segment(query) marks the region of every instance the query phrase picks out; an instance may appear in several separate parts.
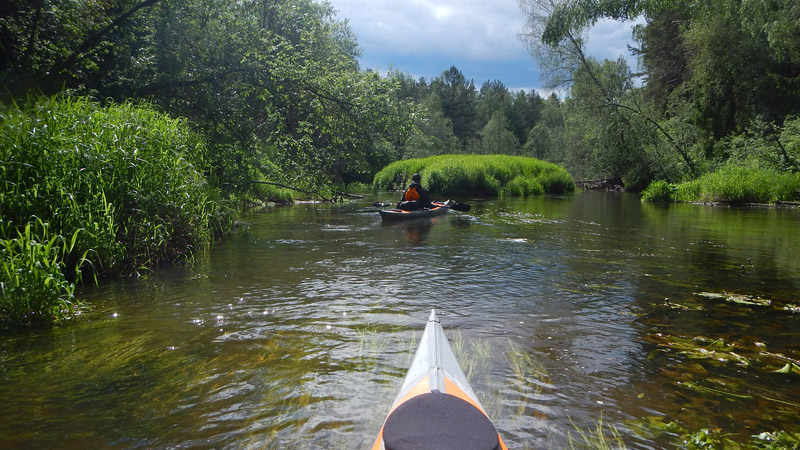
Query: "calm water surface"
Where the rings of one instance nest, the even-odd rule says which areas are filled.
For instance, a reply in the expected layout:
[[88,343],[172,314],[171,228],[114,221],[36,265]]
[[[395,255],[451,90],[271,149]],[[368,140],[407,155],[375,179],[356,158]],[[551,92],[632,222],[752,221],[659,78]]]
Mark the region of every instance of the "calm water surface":
[[[81,296],[96,306],[76,323],[55,329],[0,335],[0,448],[369,448],[398,389],[430,309],[436,307],[476,390],[510,448],[565,448],[575,425],[585,429],[600,420],[617,428],[630,448],[675,448],[669,436],[642,429],[639,423],[676,421],[693,430],[712,426],[739,439],[774,429],[800,432],[800,374],[773,372],[800,359],[800,313],[792,312],[800,303],[800,211],[788,209],[737,209],[691,205],[642,205],[636,195],[589,192],[566,197],[473,201],[473,210],[415,223],[382,225],[371,201],[392,199],[393,194],[344,205],[298,205],[249,213],[247,231],[228,238],[190,267],[164,269],[144,277],[83,289]],[[709,294],[732,293],[772,300],[768,306],[727,301]]]

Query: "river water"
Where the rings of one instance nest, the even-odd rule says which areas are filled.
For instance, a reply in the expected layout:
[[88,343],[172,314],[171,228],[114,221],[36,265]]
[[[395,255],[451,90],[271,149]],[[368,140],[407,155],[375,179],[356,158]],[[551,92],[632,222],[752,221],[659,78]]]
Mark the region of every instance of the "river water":
[[674,422],[688,430],[713,429],[740,441],[769,430],[800,431],[800,377],[792,363],[800,359],[800,210],[642,204],[635,194],[589,192],[560,197],[472,200],[472,210],[414,223],[383,224],[371,201],[392,199],[391,193],[345,205],[301,204],[253,212],[245,217],[246,227],[188,265],[143,273],[141,277],[83,288],[79,295],[95,306],[73,323],[51,329],[0,335],[0,448],[267,448],[312,449],[369,448],[394,397],[431,308],[436,308],[474,388],[510,448],[569,448],[569,437],[600,422],[615,427],[629,448],[676,448],[669,433],[659,433],[660,425]]

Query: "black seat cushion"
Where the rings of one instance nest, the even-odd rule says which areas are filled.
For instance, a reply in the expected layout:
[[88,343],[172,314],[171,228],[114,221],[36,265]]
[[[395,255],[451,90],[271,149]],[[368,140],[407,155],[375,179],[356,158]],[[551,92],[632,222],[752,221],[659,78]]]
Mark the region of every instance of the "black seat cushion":
[[419,395],[400,405],[386,420],[383,433],[384,446],[388,450],[494,450],[499,448],[498,434],[492,422],[479,410],[466,401],[452,395],[437,392]]

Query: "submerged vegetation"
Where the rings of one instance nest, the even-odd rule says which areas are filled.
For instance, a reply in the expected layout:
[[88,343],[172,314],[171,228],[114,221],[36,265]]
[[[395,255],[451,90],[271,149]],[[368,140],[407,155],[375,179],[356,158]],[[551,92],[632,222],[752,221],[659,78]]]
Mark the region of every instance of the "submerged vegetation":
[[498,195],[521,196],[537,195],[545,193],[558,194],[572,192],[575,186],[571,175],[561,167],[532,158],[506,155],[441,155],[425,158],[400,161],[390,164],[375,175],[373,185],[376,190],[402,189],[414,173],[420,173],[425,186],[434,194],[456,196],[483,195],[491,196]]

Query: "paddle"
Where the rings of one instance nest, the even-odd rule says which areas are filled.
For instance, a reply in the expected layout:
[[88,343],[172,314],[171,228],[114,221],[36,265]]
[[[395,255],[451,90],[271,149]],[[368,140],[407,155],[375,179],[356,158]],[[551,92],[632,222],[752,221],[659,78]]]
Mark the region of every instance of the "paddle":
[[465,212],[470,210],[472,205],[464,203],[450,202],[452,203],[447,204],[447,207],[454,210],[459,211]]
[[[457,211],[461,211],[465,212],[471,210],[471,205],[464,203],[459,203],[452,201],[448,200],[448,201],[444,203],[444,206]],[[385,202],[374,202],[374,206],[379,207],[395,207],[397,203]]]

